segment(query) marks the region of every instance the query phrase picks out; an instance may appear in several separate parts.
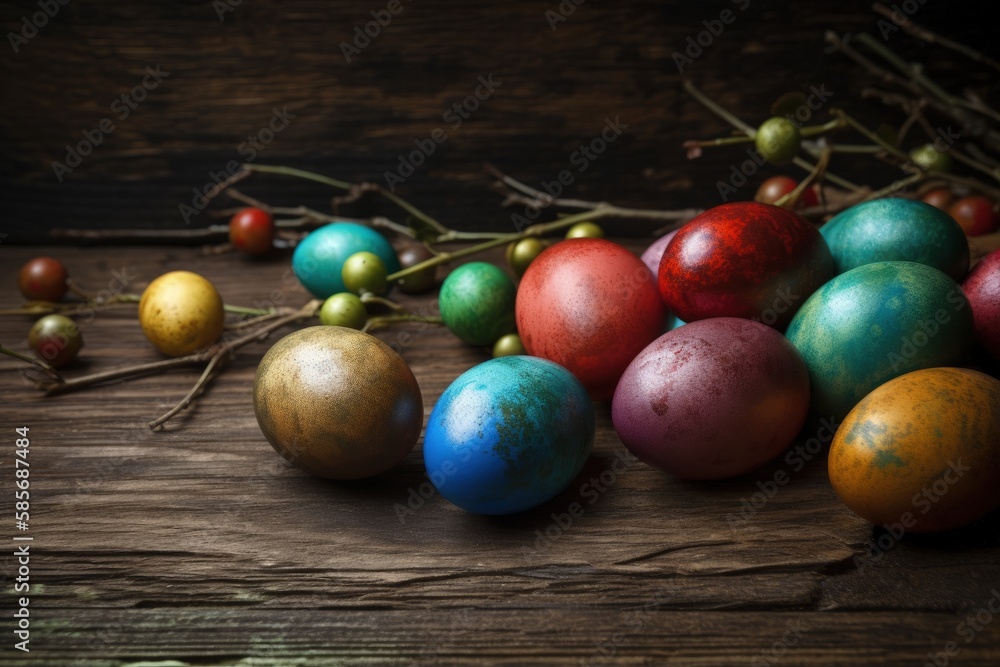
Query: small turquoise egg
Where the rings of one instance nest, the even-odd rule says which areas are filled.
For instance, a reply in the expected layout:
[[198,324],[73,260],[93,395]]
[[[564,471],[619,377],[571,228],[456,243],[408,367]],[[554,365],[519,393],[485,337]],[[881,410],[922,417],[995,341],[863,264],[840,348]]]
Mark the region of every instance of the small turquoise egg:
[[337,222],[318,228],[305,237],[297,246],[292,256],[292,269],[297,278],[315,297],[324,299],[336,293],[347,291],[341,276],[343,264],[353,254],[364,251],[372,252],[381,258],[390,274],[400,270],[400,265],[394,250],[386,238],[373,229],[355,223]]
[[489,360],[470,369],[453,381],[436,403],[427,423],[424,444],[424,459],[428,476],[441,495],[454,504],[470,512],[488,515],[510,514],[536,507],[557,495],[579,474],[592,448],[595,435],[595,416],[592,403],[582,384],[566,369],[548,360],[526,356],[506,356]]
[[874,200],[855,205],[836,215],[820,229],[833,256],[838,274],[869,263],[885,261],[910,261],[933,267],[945,273],[954,280],[961,281],[967,272],[969,265],[969,248],[965,233],[950,215],[936,207],[917,200],[891,198]]
[[868,393],[893,378],[918,369],[959,365],[971,346],[973,334],[972,310],[959,285],[939,270],[913,262],[876,262],[853,269],[834,278],[809,297],[791,321],[786,335],[805,361],[810,375],[813,412],[822,417],[841,419]]

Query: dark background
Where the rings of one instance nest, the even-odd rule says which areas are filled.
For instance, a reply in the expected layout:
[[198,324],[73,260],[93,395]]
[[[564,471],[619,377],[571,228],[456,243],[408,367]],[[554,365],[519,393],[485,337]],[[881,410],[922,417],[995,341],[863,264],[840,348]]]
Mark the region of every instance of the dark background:
[[[400,0],[404,9],[348,64],[339,45],[389,4],[384,0],[353,2],[243,0],[219,17],[220,2],[122,3],[71,0],[14,54],[8,33],[21,30],[22,18],[40,11],[36,2],[4,3],[0,10],[2,98],[0,102],[0,226],[8,242],[41,241],[50,227],[185,227],[179,208],[231,160],[240,160],[239,145],[266,125],[274,108],[286,108],[297,117],[254,160],[311,169],[346,180],[384,182],[384,171],[397,168],[399,156],[440,126],[449,137],[398,191],[452,226],[503,230],[511,223],[481,166],[487,160],[534,185],[570,168],[576,177],[570,196],[656,208],[706,207],[719,202],[715,185],[743,149],[716,149],[694,163],[685,159],[680,142],[729,130],[682,92],[673,53],[727,7],[738,17],[683,74],[753,125],[766,118],[771,101],[782,93],[822,84],[836,93],[833,102],[874,120],[902,121],[901,115],[861,100],[856,93],[868,77],[842,55],[826,53],[823,31],[879,33],[869,2],[751,2],[744,13],[735,2],[584,2],[552,31],[544,11],[558,10],[559,2]],[[995,23],[990,2],[913,1],[915,21],[995,55]],[[888,46],[923,61],[943,84],[972,83],[989,100],[996,99],[997,83],[985,70],[936,47],[923,45],[899,31],[890,38]],[[257,175],[240,188],[273,204],[308,204],[328,211],[331,191],[319,184]],[[570,164],[570,153],[598,134],[609,116],[628,124],[627,131],[581,174]],[[51,165],[108,116],[116,127],[60,184]],[[502,84],[458,129],[451,130],[441,114],[475,91],[477,77],[491,75]],[[146,66],[158,66],[170,75],[123,121],[111,103],[142,81]],[[880,187],[892,179],[868,160],[840,160],[836,171]],[[396,212],[382,204],[366,202],[341,211],[353,215]],[[643,233],[653,225],[621,222],[613,232]],[[190,225],[218,222],[203,212]],[[755,181],[741,195],[752,197]],[[222,197],[213,207],[233,205]]]

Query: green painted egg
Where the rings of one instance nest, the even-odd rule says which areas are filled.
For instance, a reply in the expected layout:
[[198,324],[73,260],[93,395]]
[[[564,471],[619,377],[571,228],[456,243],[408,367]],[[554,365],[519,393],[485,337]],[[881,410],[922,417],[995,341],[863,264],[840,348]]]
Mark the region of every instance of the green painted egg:
[[495,265],[485,262],[471,262],[455,268],[447,277],[440,288],[439,301],[442,319],[449,330],[464,342],[474,345],[491,345],[503,335],[513,332],[515,328],[515,304],[516,288],[510,277]]
[[815,414],[840,420],[868,393],[891,379],[912,371],[932,367],[959,365],[971,345],[973,333],[972,310],[958,283],[936,269],[913,262],[878,262],[855,268],[832,279],[806,300],[789,325],[786,335],[804,359],[809,371],[812,390],[812,409]]
[[969,246],[964,232],[951,216],[936,207],[917,200],[892,198],[873,200],[852,206],[834,217],[820,229],[835,260],[837,274],[871,263],[887,261],[908,261],[932,266],[959,282],[963,279],[969,269]]

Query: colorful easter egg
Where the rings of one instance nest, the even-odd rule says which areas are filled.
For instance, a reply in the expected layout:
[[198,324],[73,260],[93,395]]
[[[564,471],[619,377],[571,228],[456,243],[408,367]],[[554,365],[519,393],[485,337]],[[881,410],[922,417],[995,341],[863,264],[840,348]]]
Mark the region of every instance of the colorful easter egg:
[[867,520],[893,531],[922,532],[955,529],[981,518],[1000,506],[1000,381],[971,369],[934,368],[911,372],[883,384],[866,396],[847,416],[832,441],[828,462],[830,479],[835,491],[850,509]]
[[974,317],[976,342],[994,359],[1000,361],[1000,250],[994,250],[975,266],[963,283],[962,288],[971,305]]
[[972,311],[958,284],[937,269],[913,262],[878,262],[855,268],[831,280],[806,301],[789,325],[786,335],[805,360],[811,378],[813,410],[818,416],[840,419],[873,389],[893,378],[918,369],[959,364],[970,349],[973,329]]
[[479,364],[461,375],[442,393],[429,418],[424,439],[424,458],[428,476],[444,498],[470,512],[492,515],[514,513],[532,508],[552,498],[568,485],[581,470],[591,450],[595,434],[595,418],[593,406],[583,386],[567,370],[547,360],[524,356],[504,356]]
[[951,216],[936,207],[921,201],[898,198],[874,200],[855,205],[836,215],[820,229],[835,260],[838,274],[869,263],[885,261],[911,261],[934,267],[960,282],[969,268],[969,248],[964,232]]
[[439,300],[441,316],[449,330],[466,343],[477,345],[491,345],[501,337],[513,331],[515,326],[514,315],[516,288],[511,278],[500,267],[484,262],[470,262],[455,269],[445,279],[440,289]]
[[635,358],[618,383],[612,407],[613,426],[628,449],[644,462],[686,479],[717,479],[735,476],[754,469],[781,453],[794,440],[809,410],[809,378],[805,365],[793,346],[780,333],[765,325],[741,318],[712,318],[687,324],[658,338]]
[[355,253],[367,251],[378,255],[390,274],[399,271],[400,265],[396,254],[386,238],[373,229],[355,223],[337,222],[320,227],[309,234],[296,246],[292,259],[292,270],[299,280],[316,298],[325,299],[333,294],[348,291],[342,279],[342,271],[345,261]]
[[517,330],[528,353],[551,360],[565,367],[581,381],[595,401],[610,399],[620,376],[634,357],[664,330],[665,310],[651,273],[638,257],[620,245],[603,239],[578,238],[559,242],[542,252],[529,266],[519,284],[516,301]]
[[814,226],[794,212],[770,205],[754,202],[734,202],[709,209],[680,228],[663,255],[658,274],[659,289],[668,308],[685,322],[715,317],[738,317],[760,321],[782,330],[799,306],[817,289],[834,275],[834,263],[825,242]]

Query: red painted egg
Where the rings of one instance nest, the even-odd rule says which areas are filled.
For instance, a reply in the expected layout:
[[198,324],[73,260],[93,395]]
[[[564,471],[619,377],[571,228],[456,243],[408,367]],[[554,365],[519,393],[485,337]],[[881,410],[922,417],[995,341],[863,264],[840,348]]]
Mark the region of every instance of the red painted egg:
[[1000,361],[1000,250],[994,250],[977,264],[966,278],[962,286],[972,308],[977,343],[993,358]]
[[661,333],[664,325],[665,311],[651,272],[638,257],[620,245],[603,239],[579,238],[560,242],[543,251],[529,266],[519,284],[516,300],[516,325],[528,354],[548,359],[565,367],[579,379],[594,400],[608,400],[613,395],[618,379],[635,356]]
[[827,244],[814,226],[796,213],[782,208],[755,202],[734,202],[709,209],[682,227],[666,249],[659,268],[658,277],[659,289],[669,309],[686,322],[715,317],[736,317],[755,320],[779,329],[784,328],[800,305],[817,289],[835,275],[835,265]]

